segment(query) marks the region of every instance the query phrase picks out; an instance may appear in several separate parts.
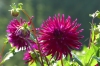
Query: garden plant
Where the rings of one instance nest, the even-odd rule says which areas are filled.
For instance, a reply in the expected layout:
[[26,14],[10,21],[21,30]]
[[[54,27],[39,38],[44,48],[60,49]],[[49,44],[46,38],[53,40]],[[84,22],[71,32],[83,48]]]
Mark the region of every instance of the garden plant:
[[[33,25],[35,25],[32,20],[34,20],[34,14],[33,16],[29,16],[28,14],[22,6],[24,5],[21,3],[20,2],[17,6],[15,3],[11,5],[11,8],[13,9],[9,10],[9,11],[13,17],[13,18],[9,23],[7,26],[7,31],[6,29],[7,34],[5,40],[3,48],[2,46],[2,51],[0,54],[0,66],[2,65],[12,57],[13,57],[21,51],[23,51],[24,52],[23,57],[23,61],[25,61],[25,64],[28,64],[28,66],[100,66],[100,24],[97,25],[94,21],[95,18],[100,18],[100,11],[97,10],[97,11],[92,14],[89,14],[90,17],[92,17],[92,21],[90,23],[91,26],[90,33],[89,41],[88,46],[85,46],[80,40],[84,38],[84,34],[83,36],[82,33],[84,30],[84,28],[81,28],[81,24],[78,23],[78,19],[72,20],[71,16],[68,15],[67,19],[64,14],[60,14],[60,13],[54,15],[53,17],[49,16],[47,20],[44,20],[40,26],[40,27],[37,28]],[[8,43],[11,47],[10,47],[8,52],[7,52],[4,57],[3,54],[5,48]],[[21,17],[20,18],[18,17],[20,13],[24,13],[25,15],[28,19],[28,21]]]

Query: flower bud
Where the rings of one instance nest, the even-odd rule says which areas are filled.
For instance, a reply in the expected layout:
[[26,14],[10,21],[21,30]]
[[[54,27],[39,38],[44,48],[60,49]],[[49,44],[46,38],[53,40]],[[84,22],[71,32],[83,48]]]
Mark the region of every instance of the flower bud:
[[97,14],[97,18],[99,18],[100,20],[100,12],[98,13]]
[[19,11],[16,9],[12,9],[11,11],[11,15],[15,17],[17,17],[19,15]]
[[16,35],[24,38],[28,38],[30,35],[30,33],[29,28],[27,23],[25,23],[21,26],[20,26],[16,32]]
[[100,33],[100,31],[97,27],[95,30],[94,28],[94,34],[96,35]]
[[100,34],[100,24],[98,25],[97,26],[94,30],[94,33],[95,35]]

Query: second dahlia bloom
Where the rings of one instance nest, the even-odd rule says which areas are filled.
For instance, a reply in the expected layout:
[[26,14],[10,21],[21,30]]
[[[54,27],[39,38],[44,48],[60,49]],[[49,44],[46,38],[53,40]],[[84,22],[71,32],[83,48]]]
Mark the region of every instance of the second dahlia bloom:
[[42,49],[43,47],[43,52],[45,55],[49,55],[51,54],[53,58],[55,56],[57,60],[61,59],[63,55],[67,56],[69,54],[71,57],[71,50],[75,49],[79,49],[82,45],[81,42],[78,41],[83,38],[83,36],[79,34],[84,30],[82,29],[78,30],[78,28],[82,25],[77,23],[77,19],[73,21],[72,21],[70,16],[69,15],[67,19],[65,19],[64,15],[64,13],[60,19],[60,15],[59,13],[57,17],[56,14],[53,19],[50,17],[45,21],[44,22],[41,27],[39,31],[39,39]]
[[27,61],[26,62],[26,63],[30,62],[34,62],[33,57],[32,59],[31,52],[30,51],[26,51],[24,54],[24,56],[23,60]]
[[29,27],[30,26],[29,22],[27,22],[21,19],[19,22],[17,19],[14,19],[12,20],[11,21],[7,27],[7,32],[8,34],[7,35],[8,39],[12,46],[13,46],[19,49],[21,48],[25,48],[27,49],[30,47],[27,45],[31,44],[35,44],[34,43],[30,38],[30,34]]
[[26,62],[27,63],[31,62],[32,63],[37,59],[35,54],[36,53],[32,52],[38,50],[38,48],[37,44],[31,45],[31,48],[24,53],[23,61],[24,59]]

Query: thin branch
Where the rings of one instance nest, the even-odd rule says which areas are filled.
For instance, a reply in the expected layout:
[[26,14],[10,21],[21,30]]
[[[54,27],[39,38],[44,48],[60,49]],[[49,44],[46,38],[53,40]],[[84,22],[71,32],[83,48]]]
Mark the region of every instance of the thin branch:
[[26,12],[22,9],[23,12],[28,18],[30,20],[33,31],[32,32],[36,39],[36,41],[37,43],[35,44],[38,44],[39,51],[41,59],[42,65],[43,66],[44,66],[43,61],[42,55],[39,42],[38,41],[36,34],[36,30],[33,23],[32,22],[30,18]]
[[61,59],[61,65],[64,66],[63,63],[62,57]]
[[46,56],[45,57],[46,61],[48,66],[50,66],[50,64]]
[[[88,47],[90,48],[92,40],[91,36],[92,32],[92,31],[91,29],[90,32],[90,37]],[[94,21],[93,23],[94,19],[93,17],[92,22],[92,26],[94,23]],[[90,28],[92,29],[92,27]]]

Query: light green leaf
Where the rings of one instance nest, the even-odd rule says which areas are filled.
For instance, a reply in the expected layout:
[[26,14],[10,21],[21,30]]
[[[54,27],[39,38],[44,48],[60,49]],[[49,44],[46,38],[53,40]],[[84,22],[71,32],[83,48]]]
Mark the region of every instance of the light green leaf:
[[36,66],[36,63],[34,61],[33,63],[29,62],[28,65],[29,66]]
[[73,58],[73,60],[77,62],[79,65],[83,66],[82,62],[78,57],[78,56],[73,53],[72,52]]
[[0,64],[2,64],[8,60],[12,58],[10,57],[13,57],[16,53],[21,51],[22,50],[18,50],[14,47],[10,49],[9,52],[6,53],[2,61],[1,63],[0,61]]

